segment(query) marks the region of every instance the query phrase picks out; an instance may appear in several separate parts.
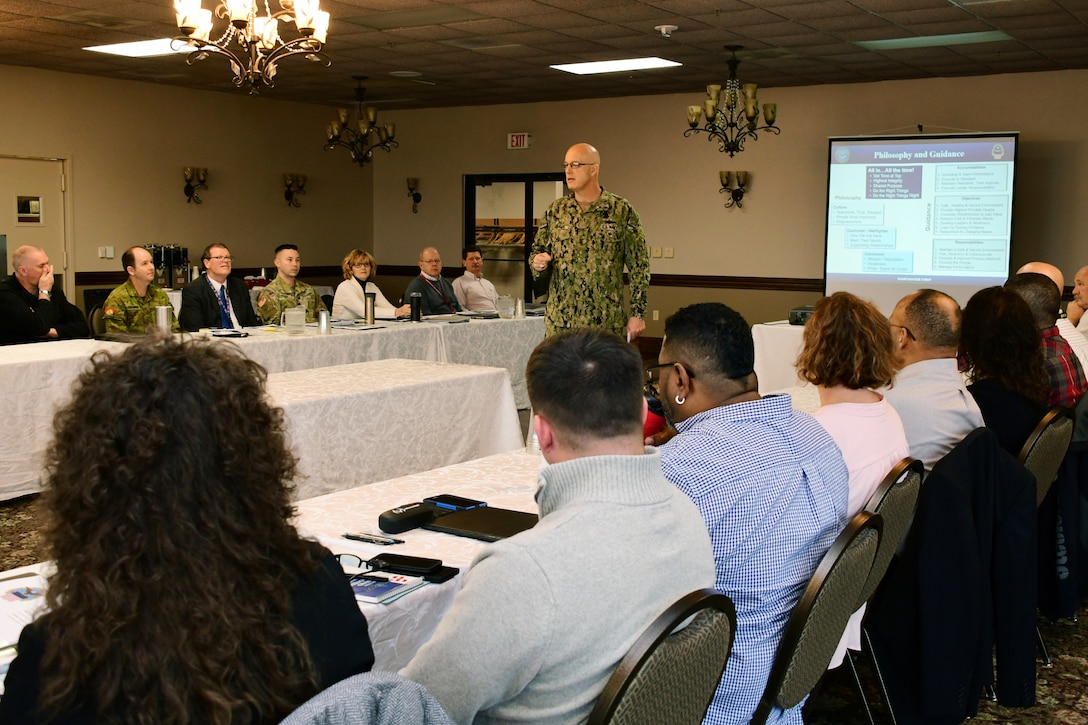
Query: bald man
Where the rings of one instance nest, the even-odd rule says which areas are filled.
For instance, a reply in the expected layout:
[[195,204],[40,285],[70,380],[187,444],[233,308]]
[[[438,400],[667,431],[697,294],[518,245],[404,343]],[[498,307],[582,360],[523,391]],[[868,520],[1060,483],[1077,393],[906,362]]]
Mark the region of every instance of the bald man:
[[[1060,315],[1060,297],[1064,292],[1064,275],[1057,266],[1048,263],[1035,261],[1026,264],[1017,270],[1017,274],[1032,273],[1041,274],[1051,279],[1058,288],[1059,296],[1058,309],[1054,310],[1054,324],[1058,329],[1059,336],[1065,340],[1075,355],[1083,371],[1088,371],[1088,338],[1081,334],[1075,325],[1077,323]],[[1076,301],[1069,308],[1077,307]],[[1084,272],[1088,268],[1080,270]]]
[[411,292],[419,292],[422,296],[422,315],[445,314],[463,311],[451,283],[441,276],[442,262],[439,252],[433,247],[427,247],[421,251],[419,259],[420,274],[408,284],[402,301],[406,304],[410,302]]
[[1088,308],[1088,265],[1080,269],[1076,274],[1072,293],[1074,298],[1067,311],[1069,321],[1076,326],[1076,329],[1088,335],[1088,316],[1083,315]]
[[980,409],[966,387],[957,363],[962,313],[956,301],[946,294],[932,289],[923,289],[909,294],[899,301],[889,318],[896,351],[901,367],[892,387],[884,391],[885,398],[900,416],[912,456],[922,460],[927,473],[933,465],[973,430],[984,425]]
[[[561,330],[588,327],[604,328],[633,340],[645,329],[644,317],[650,276],[646,239],[638,215],[626,200],[603,189],[599,182],[600,155],[595,147],[580,142],[568,149],[564,161],[566,184],[571,193],[555,201],[546,212],[534,239],[530,260],[534,281],[540,289],[547,283],[546,331],[548,335]],[[623,276],[625,266],[630,280],[630,313],[625,310]]]
[[52,265],[45,251],[35,246],[24,245],[17,248],[12,255],[13,275],[0,283],[0,344],[10,344],[45,341],[54,339],[87,338],[90,334],[83,312],[67,301],[61,289],[54,289],[55,282]]

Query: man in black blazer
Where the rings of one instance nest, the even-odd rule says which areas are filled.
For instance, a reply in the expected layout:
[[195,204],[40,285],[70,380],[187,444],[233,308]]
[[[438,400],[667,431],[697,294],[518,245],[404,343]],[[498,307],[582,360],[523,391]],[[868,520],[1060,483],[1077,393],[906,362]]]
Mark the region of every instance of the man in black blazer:
[[248,288],[242,280],[229,276],[232,269],[232,258],[229,250],[224,244],[214,243],[203,250],[202,259],[206,273],[183,288],[179,322],[182,329],[188,331],[196,331],[202,328],[234,328],[256,326],[261,324],[252,307]]

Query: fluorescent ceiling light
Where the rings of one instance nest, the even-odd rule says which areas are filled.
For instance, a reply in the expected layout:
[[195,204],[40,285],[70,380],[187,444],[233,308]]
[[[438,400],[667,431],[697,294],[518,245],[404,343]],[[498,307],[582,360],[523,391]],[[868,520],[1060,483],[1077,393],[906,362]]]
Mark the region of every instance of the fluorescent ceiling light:
[[159,39],[88,47],[83,48],[84,50],[131,57],[149,57],[170,55],[176,53],[190,53],[195,48],[179,42],[180,48],[171,47],[172,39],[168,38]]
[[647,57],[594,62],[554,65],[549,66],[554,69],[574,74],[583,75],[598,74],[625,71],[650,69],[680,66],[680,63],[656,57]]
[[882,40],[859,41],[854,44],[869,50],[887,50],[921,48],[948,46],[1013,40],[1012,37],[1000,31],[979,32],[912,37]]

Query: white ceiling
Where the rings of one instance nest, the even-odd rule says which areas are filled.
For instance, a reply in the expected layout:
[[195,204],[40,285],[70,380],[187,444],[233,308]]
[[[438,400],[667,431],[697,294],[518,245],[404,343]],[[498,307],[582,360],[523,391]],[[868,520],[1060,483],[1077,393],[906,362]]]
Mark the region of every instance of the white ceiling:
[[[514,103],[701,91],[708,82],[722,82],[727,75],[725,44],[743,45],[740,79],[767,87],[1088,68],[1088,0],[992,0],[984,2],[937,0],[533,0],[321,0],[333,17],[325,50],[333,65],[327,69],[296,56],[280,64],[277,87],[260,92],[265,97],[340,106],[353,100],[354,75],[367,75],[368,100],[383,108],[413,108]],[[189,68],[183,56],[131,59],[83,51],[84,46],[168,37],[177,34],[172,0],[0,0],[0,63],[238,93],[225,61],[213,57]],[[549,69],[550,64],[614,58],[655,54],[684,64],[679,68],[579,77]],[[1012,41],[874,52],[855,45],[859,41],[991,31],[1004,31]],[[668,39],[653,28],[662,23],[679,26]],[[420,73],[414,80],[390,76],[396,70]],[[267,0],[275,11],[279,0]],[[209,10],[214,0],[202,0]]]

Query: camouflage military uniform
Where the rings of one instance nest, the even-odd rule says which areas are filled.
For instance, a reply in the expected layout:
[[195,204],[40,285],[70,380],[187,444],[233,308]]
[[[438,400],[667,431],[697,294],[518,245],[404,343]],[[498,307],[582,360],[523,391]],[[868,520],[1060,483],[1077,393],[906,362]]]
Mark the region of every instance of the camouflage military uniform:
[[170,301],[165,292],[153,284],[149,284],[146,297],[139,297],[130,279],[110,293],[103,306],[105,327],[108,333],[129,333],[142,334],[146,332],[148,327],[156,325],[156,306],[170,306],[171,328],[175,333],[180,330]]
[[294,287],[288,287],[278,275],[274,280],[262,289],[258,297],[256,309],[258,315],[265,324],[279,324],[281,320],[281,315],[284,310],[300,306],[306,308],[306,322],[316,322],[319,311],[326,309],[324,303],[317,294],[313,287],[296,279]]
[[[601,195],[584,213],[572,194],[557,200],[549,207],[536,234],[529,260],[542,251],[554,257],[544,272],[533,271],[534,280],[550,275],[546,316],[546,334],[578,327],[602,327],[624,336],[629,317],[644,317],[650,273],[645,236],[638,215],[626,200],[603,189]],[[625,264],[629,273],[631,313],[625,313],[623,275]]]

